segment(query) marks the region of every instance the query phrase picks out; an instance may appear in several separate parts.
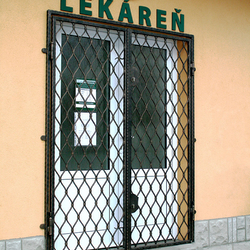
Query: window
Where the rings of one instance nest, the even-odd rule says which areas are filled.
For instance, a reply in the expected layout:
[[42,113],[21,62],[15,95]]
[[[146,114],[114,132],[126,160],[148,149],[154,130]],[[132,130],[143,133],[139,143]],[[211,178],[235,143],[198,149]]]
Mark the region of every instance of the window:
[[52,247],[57,250],[64,249],[147,249],[193,241],[193,130],[193,79],[191,67],[193,60],[193,37],[189,35],[181,35],[153,29],[144,29],[131,25],[123,25],[112,22],[101,23],[95,19],[69,15],[63,15],[49,11],[48,42],[52,46],[47,61],[48,74],[47,113],[47,133],[50,137],[47,141],[47,199],[46,203],[47,215],[47,243],[48,249]]
[[[59,108],[57,113],[61,110],[60,124],[62,128],[61,137],[61,156],[60,161],[62,170],[69,169],[67,170],[88,169],[101,169],[102,163],[104,169],[108,169],[108,160],[107,156],[108,146],[108,137],[107,128],[109,127],[108,114],[109,114],[107,106],[109,97],[109,89],[107,80],[109,77],[109,65],[108,61],[109,49],[109,41],[102,41],[94,38],[80,37],[76,35],[62,34],[59,30],[58,43],[65,45],[61,47],[62,51],[59,55],[60,67],[65,70],[59,72],[58,84],[57,88],[59,92],[63,93],[60,100],[62,104]],[[74,155],[72,158],[72,150],[74,147]],[[99,158],[94,157],[96,152]],[[72,125],[75,128],[72,130]],[[58,45],[56,48],[59,49]]]

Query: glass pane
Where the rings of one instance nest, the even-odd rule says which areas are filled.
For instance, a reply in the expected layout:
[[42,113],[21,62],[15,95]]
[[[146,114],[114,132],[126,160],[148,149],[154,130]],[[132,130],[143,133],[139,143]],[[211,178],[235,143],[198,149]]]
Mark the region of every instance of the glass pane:
[[62,68],[61,72],[62,76],[61,91],[61,131],[61,170],[89,170],[108,169],[108,140],[107,128],[109,124],[107,104],[109,96],[108,77],[109,79],[109,54],[110,46],[109,41],[104,41],[97,39],[62,34]]
[[165,50],[154,48],[132,45],[132,57],[133,71],[136,72],[137,78],[132,94],[132,155],[132,168],[136,169],[139,168],[145,169],[156,168],[165,168],[165,128],[166,114],[165,110],[166,96],[166,88],[165,84],[166,76],[166,59]]

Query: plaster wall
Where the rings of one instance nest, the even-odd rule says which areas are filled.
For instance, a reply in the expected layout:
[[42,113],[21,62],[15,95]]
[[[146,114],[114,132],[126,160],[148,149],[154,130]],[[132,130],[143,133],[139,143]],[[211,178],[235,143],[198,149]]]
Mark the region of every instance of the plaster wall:
[[[171,30],[171,14],[175,7],[182,10],[185,17],[185,33],[193,34],[195,38],[195,64],[196,68],[195,79],[195,134],[197,141],[195,147],[195,188],[196,220],[202,220],[245,215],[250,214],[250,133],[249,129],[250,117],[250,75],[249,71],[250,65],[249,55],[250,51],[250,4],[248,0],[215,1],[179,0],[160,0],[156,1],[130,0],[129,2],[133,16],[134,24],[138,24],[138,6],[145,6],[151,9],[151,15],[152,27],[156,27],[156,9],[167,10],[167,30]],[[46,13],[47,9],[60,10],[60,0],[23,0],[21,1],[0,1],[0,141],[1,145],[0,160],[0,239],[7,239],[43,235],[43,231],[38,227],[44,220],[44,184],[45,154],[44,143],[39,139],[45,132],[46,56],[40,50],[46,46]],[[116,0],[110,5],[110,10],[113,15],[114,21],[118,21],[118,16],[123,0]],[[67,0],[67,5],[73,7],[73,13],[79,14],[79,0]],[[98,17],[98,0],[91,0],[93,17]]]

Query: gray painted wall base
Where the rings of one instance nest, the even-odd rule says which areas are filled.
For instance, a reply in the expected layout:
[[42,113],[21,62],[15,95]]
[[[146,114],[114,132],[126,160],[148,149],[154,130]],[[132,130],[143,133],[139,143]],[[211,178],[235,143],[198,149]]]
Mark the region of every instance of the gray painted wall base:
[[13,239],[4,241],[0,241],[0,250],[45,250],[45,238],[42,236],[36,236],[38,237],[33,237],[18,239]]
[[[242,216],[210,220],[198,221],[195,222],[195,243],[176,246],[170,247],[160,248],[163,250],[225,250],[250,250],[250,215],[246,216]],[[0,241],[0,250],[45,250],[45,240],[43,236],[38,236],[36,237],[32,237],[19,239],[15,239]]]
[[178,246],[163,248],[161,249],[172,250],[203,250],[201,249],[208,250],[250,250],[250,215],[246,216],[243,216],[227,218],[199,221],[195,221],[195,243]]

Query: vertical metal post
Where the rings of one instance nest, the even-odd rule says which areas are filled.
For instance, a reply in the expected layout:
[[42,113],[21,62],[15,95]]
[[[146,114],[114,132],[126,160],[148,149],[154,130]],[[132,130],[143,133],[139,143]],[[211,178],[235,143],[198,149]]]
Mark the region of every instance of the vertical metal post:
[[52,70],[51,63],[49,50],[49,46],[51,38],[51,13],[47,11],[47,40],[46,44],[47,52],[46,61],[47,63],[46,68],[47,66],[46,83],[46,139],[47,137],[46,144],[46,160],[45,164],[46,164],[45,168],[46,174],[45,172],[46,177],[45,182],[46,193],[45,202],[45,227],[46,245],[46,249],[51,249],[51,238],[49,235],[49,218],[50,216],[48,211],[52,210],[51,209],[51,188],[52,190],[51,181],[51,158],[50,160],[51,154],[50,155],[51,145],[51,68]]
[[193,242],[194,240],[194,218],[195,214],[194,199],[194,145],[195,141],[194,134],[194,69],[195,71],[194,64],[194,37],[192,37],[189,42],[188,47],[189,45],[189,93],[188,91],[189,99],[189,108],[188,112],[189,120],[189,157],[188,155],[189,161],[189,177],[188,175],[189,181],[189,221],[188,219],[189,227],[189,240]]
[[47,69],[46,82],[47,80],[46,87],[46,115],[47,113],[46,120],[46,177],[46,181],[45,186],[46,184],[45,211],[45,227],[46,245],[46,249],[53,249],[53,231],[54,229],[53,220],[54,184],[54,131],[54,106],[53,102],[54,98],[53,99],[54,92],[53,88],[54,84],[54,68],[55,63],[51,56],[54,51],[51,51],[51,43],[54,38],[55,30],[55,24],[56,22],[51,12],[49,10],[47,13],[47,58]]
[[131,190],[131,121],[131,82],[130,84],[131,78],[131,31],[132,30],[128,29],[125,34],[125,124],[124,129],[125,129],[124,133],[125,137],[125,153],[123,171],[124,169],[124,185],[123,189],[124,195],[124,228],[123,235],[124,233],[123,245],[125,249],[131,249],[131,204],[130,200]]

